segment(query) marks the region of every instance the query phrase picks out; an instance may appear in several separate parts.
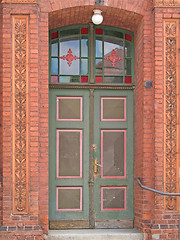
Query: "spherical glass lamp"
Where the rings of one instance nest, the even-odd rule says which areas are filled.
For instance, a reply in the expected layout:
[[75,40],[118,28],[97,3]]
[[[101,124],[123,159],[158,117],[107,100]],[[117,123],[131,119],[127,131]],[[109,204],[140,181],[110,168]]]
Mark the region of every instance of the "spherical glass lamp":
[[97,9],[96,9],[92,11],[94,12],[94,13],[92,17],[92,22],[96,25],[98,25],[102,23],[103,21],[103,16],[101,15],[102,11]]

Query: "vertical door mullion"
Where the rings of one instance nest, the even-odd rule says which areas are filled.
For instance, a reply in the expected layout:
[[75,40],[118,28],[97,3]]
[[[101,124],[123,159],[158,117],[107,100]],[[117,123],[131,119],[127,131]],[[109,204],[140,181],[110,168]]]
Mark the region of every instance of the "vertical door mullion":
[[89,175],[89,197],[90,195],[89,204],[89,212],[90,224],[90,228],[94,228],[95,226],[94,209],[93,198],[94,200],[94,186],[93,169],[94,162],[93,155],[93,149],[94,133],[93,129],[94,113],[94,90],[92,89],[90,89],[90,123],[89,127],[90,127],[89,133],[90,132],[90,164]]

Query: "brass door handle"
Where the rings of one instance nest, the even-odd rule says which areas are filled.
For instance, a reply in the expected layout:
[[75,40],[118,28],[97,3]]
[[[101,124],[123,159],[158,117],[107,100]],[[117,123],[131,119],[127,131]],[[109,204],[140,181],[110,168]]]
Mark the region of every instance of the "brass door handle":
[[103,166],[97,163],[95,164],[99,167],[101,167]]
[[98,162],[97,159],[94,159],[94,173],[97,173],[98,171],[98,165],[97,167]]
[[102,167],[103,166],[99,164],[97,158],[97,144],[93,144],[93,151],[94,165],[94,173],[96,174],[98,171],[98,167]]

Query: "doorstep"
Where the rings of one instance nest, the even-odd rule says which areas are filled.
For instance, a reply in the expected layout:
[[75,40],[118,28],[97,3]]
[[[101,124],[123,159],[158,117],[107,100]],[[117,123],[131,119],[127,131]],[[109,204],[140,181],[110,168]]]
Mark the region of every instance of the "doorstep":
[[80,230],[49,230],[49,233],[47,237],[48,240],[144,240],[144,234],[140,232],[136,229],[83,229]]

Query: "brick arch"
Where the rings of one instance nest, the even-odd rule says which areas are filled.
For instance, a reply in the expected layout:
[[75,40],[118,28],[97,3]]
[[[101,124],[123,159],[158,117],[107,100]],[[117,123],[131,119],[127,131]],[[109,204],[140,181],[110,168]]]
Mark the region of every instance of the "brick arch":
[[[72,7],[59,10],[52,12],[49,13],[49,29],[52,29],[64,26],[72,25],[77,24],[86,24],[92,22],[91,18],[93,14],[93,9],[97,8],[97,6],[79,6],[77,7]],[[107,25],[125,29],[129,30],[133,32],[136,31],[137,28],[143,16],[139,14],[134,12],[116,8],[105,6],[103,6],[99,8],[102,10],[102,14],[104,19],[103,21],[103,25]]]
[[133,11],[138,14],[143,15],[144,15],[146,11],[151,9],[153,6],[153,1],[151,0],[141,0],[137,1],[131,0],[104,0],[104,4],[103,6],[99,6],[95,5],[96,0],[72,0],[68,1],[60,0],[45,0],[47,1],[41,0],[37,0],[43,12],[52,12],[57,11],[62,9],[66,9],[70,8],[83,6],[84,8],[89,7],[96,8],[94,7],[103,9],[109,6],[109,7],[116,8],[128,11]]

